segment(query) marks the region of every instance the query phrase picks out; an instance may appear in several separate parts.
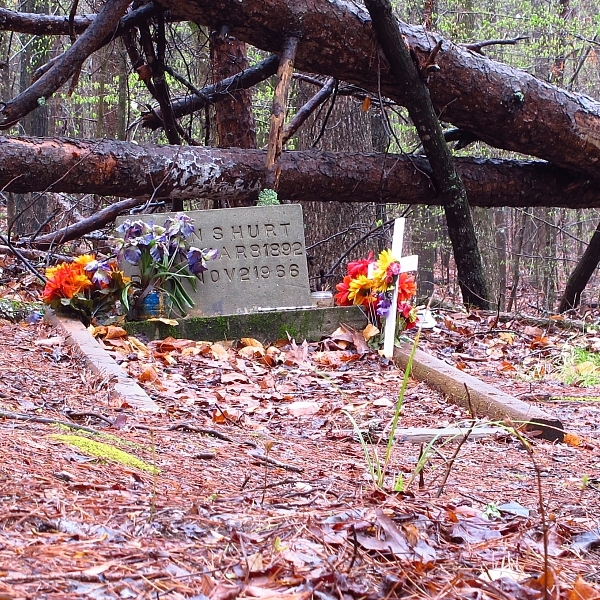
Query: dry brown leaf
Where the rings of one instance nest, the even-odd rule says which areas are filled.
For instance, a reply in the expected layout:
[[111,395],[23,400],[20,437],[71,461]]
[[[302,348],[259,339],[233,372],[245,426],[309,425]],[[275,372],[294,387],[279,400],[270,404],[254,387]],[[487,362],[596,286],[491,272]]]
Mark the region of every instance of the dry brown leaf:
[[213,343],[210,348],[214,358],[221,361],[229,361],[229,355],[228,351],[222,344],[218,343]]
[[249,380],[247,376],[241,373],[235,372],[229,372],[221,375],[221,383],[225,384],[237,381],[244,382],[248,382]]
[[583,445],[583,441],[578,435],[570,433],[565,433],[564,438],[563,436],[563,441],[566,445],[574,447],[578,447]]
[[120,338],[126,338],[128,335],[126,330],[120,327],[116,326],[108,326],[106,331],[105,338],[107,340],[115,339]]
[[149,350],[147,346],[140,341],[139,339],[134,336],[129,336],[128,340],[132,348],[137,351],[147,354]]
[[568,593],[568,600],[600,600],[600,588],[593,586],[587,582],[579,574],[574,583],[573,588]]
[[240,342],[243,347],[252,347],[259,348],[263,350],[264,350],[264,348],[263,344],[259,341],[253,338],[242,338],[241,337]]
[[172,337],[168,337],[163,340],[151,343],[150,346],[154,348],[160,352],[165,352],[180,351],[185,348],[190,347],[196,347],[196,342],[192,340],[184,339],[177,339]]
[[513,364],[505,360],[504,360],[498,368],[498,372],[503,372],[516,371],[516,369],[513,365]]
[[137,377],[140,382],[154,382],[158,380],[159,376],[158,374],[152,365],[147,365]]
[[544,331],[540,327],[532,326],[525,326],[523,330],[524,334],[535,338],[543,336]]
[[253,346],[249,345],[240,349],[237,353],[243,358],[250,359],[259,358],[264,355],[265,351],[263,347]]
[[362,333],[364,340],[367,341],[381,332],[380,331],[376,326],[370,323],[363,329]]

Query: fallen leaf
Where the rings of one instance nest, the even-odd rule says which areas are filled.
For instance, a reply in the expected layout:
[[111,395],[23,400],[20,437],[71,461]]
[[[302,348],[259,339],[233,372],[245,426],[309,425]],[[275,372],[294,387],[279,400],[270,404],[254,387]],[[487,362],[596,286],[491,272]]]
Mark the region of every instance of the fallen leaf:
[[583,445],[583,441],[578,435],[570,433],[565,433],[564,438],[563,436],[563,441],[566,445],[574,447],[578,447]]
[[237,381],[242,382],[247,382],[249,381],[248,377],[241,373],[235,372],[229,372],[221,375],[221,383],[225,384]]
[[251,347],[258,348],[262,350],[264,350],[264,348],[263,344],[259,341],[253,338],[241,338],[240,342],[243,347]]
[[247,346],[240,349],[237,353],[243,358],[250,359],[259,358],[264,355],[265,351],[264,348],[256,346]]
[[600,599],[600,588],[593,586],[585,581],[580,575],[578,575],[572,588],[568,594],[568,600],[596,600]]
[[108,326],[105,336],[105,340],[111,340],[121,338],[125,338],[129,335],[126,330],[120,327],[114,326]]
[[296,401],[286,406],[287,412],[291,415],[296,417],[315,414],[320,410],[320,406],[316,402],[312,401]]
[[146,319],[146,321],[151,322],[158,322],[171,326],[176,326],[179,324],[177,320],[163,317],[154,317]]
[[543,331],[544,330],[539,327],[533,326],[525,326],[523,330],[523,333],[528,336],[534,337],[534,338],[538,337],[543,336]]
[[159,376],[158,374],[152,365],[147,365],[143,370],[137,377],[140,382],[154,382],[158,380]]
[[214,358],[217,360],[225,361],[229,360],[229,354],[226,348],[222,345],[218,343],[215,343],[210,346]]
[[363,329],[362,334],[365,340],[366,341],[367,341],[373,337],[380,333],[380,331],[377,327],[370,323]]

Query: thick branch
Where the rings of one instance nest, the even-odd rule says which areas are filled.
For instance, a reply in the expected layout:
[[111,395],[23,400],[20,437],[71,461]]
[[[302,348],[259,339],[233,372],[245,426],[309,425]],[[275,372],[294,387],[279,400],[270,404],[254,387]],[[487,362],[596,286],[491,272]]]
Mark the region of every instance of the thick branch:
[[[88,193],[117,196],[194,199],[205,197],[221,200],[255,201],[264,176],[265,152],[257,150],[141,145],[113,140],[79,140],[0,137],[0,190],[18,193],[50,191],[70,193]],[[309,151],[283,153],[279,163],[282,169],[279,193],[282,198],[292,201],[372,202],[441,205],[441,199],[431,185],[428,163],[424,157],[375,154]],[[464,158],[456,160],[458,171],[464,181],[472,206],[558,206],[571,208],[600,207],[600,184],[581,176],[546,163]]]
[[299,39],[295,37],[289,37],[285,41],[278,71],[278,82],[274,94],[272,109],[270,119],[270,127],[265,166],[267,174],[266,187],[277,190],[278,175],[277,163],[282,151],[282,135],[287,109],[287,101],[294,68],[294,59]]
[[[69,16],[64,16],[42,15],[31,13],[26,13],[9,10],[5,8],[0,7],[0,30],[22,33],[41,36],[44,35],[69,35]],[[95,15],[85,15],[87,16],[76,17],[73,22],[74,31],[79,34],[86,30],[94,20]]]
[[[97,46],[95,51],[105,46],[115,39],[125,35],[135,27],[148,20],[160,12],[160,8],[152,2],[151,2],[129,13],[122,18],[115,30],[109,33]],[[47,62],[46,64],[36,70],[31,79],[35,81],[52,68],[55,63],[61,60],[64,55],[63,53]],[[54,17],[43,15],[43,19],[57,19],[66,22],[68,27],[68,17]],[[87,23],[86,28],[91,24],[93,18],[90,16],[79,19],[85,19]],[[74,19],[74,31],[78,33],[78,18]],[[65,34],[69,32],[64,32],[57,27],[56,34]],[[85,23],[81,22],[81,26]]]
[[53,67],[28,88],[11,101],[0,107],[0,129],[7,129],[38,106],[42,104],[77,71],[88,56],[95,51],[99,44],[115,27],[126,10],[130,0],[108,0],[94,21],[69,49],[62,56],[60,60],[55,63]]
[[[239,89],[247,89],[277,73],[279,59],[278,55],[273,55],[264,60],[234,76],[228,78],[218,83],[201,88],[199,95],[190,96],[172,103],[173,113],[176,118],[195,112],[230,95]],[[147,112],[142,114],[142,126],[150,128],[154,130],[162,126],[162,116],[160,110],[153,112]]]
[[72,225],[60,229],[54,232],[37,237],[31,244],[26,240],[20,240],[20,245],[31,246],[41,250],[47,250],[56,245],[77,239],[93,231],[100,229],[115,220],[120,215],[144,202],[142,198],[127,198],[129,199],[117,202]]
[[286,125],[282,133],[282,144],[285,145],[289,140],[306,121],[317,108],[331,96],[335,88],[336,80],[330,77],[323,85],[323,87],[298,110],[291,121]]

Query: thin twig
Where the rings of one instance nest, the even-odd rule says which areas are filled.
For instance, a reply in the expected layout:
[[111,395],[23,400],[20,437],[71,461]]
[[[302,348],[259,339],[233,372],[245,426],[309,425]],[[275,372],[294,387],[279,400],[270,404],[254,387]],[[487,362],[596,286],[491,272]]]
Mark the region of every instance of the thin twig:
[[89,433],[96,435],[102,435],[99,431],[89,427],[79,425],[74,423],[63,421],[58,419],[42,417],[0,410],[0,418],[28,421],[46,424],[54,424]]
[[299,473],[303,472],[303,468],[288,464],[277,460],[272,458],[265,455],[259,450],[254,450],[247,453],[252,457],[262,462],[264,462],[293,472],[297,472]]

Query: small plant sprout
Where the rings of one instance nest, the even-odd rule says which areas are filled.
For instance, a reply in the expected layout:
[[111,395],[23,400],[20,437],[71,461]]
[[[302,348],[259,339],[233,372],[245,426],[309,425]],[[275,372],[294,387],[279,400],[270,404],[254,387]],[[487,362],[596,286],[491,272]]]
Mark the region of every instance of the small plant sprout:
[[268,206],[279,205],[280,203],[277,192],[275,190],[266,188],[260,191],[258,197],[257,206]]

